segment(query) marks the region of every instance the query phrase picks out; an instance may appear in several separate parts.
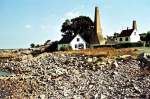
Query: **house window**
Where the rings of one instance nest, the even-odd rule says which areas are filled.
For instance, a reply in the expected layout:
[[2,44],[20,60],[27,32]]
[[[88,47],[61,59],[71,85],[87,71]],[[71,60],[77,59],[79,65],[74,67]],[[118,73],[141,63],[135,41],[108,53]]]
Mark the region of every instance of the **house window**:
[[78,41],[81,39],[77,38],[77,42]]
[[78,48],[80,49],[84,49],[84,44],[83,43],[79,43]]
[[129,40],[127,36],[125,39],[125,41],[128,41]]
[[120,38],[120,41],[122,41],[122,38]]
[[75,44],[75,48],[77,48],[77,44]]

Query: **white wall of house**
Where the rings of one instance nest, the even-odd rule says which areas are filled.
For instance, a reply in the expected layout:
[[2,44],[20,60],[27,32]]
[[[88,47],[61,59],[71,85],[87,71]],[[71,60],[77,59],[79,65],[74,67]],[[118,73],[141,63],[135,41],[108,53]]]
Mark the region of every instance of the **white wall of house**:
[[[130,43],[130,36],[125,36],[127,37],[118,37],[117,39],[117,43]],[[122,40],[121,41],[121,39],[122,39]]]
[[[122,37],[118,37],[117,39],[117,43],[134,43],[140,41],[140,37],[137,31],[135,29],[132,34],[130,36]],[[121,39],[122,39],[122,40],[121,41]]]
[[139,31],[134,30],[130,37],[131,41],[130,39],[130,42],[136,42],[140,41],[140,36],[138,32]]
[[78,34],[70,43],[70,47],[71,46],[73,50],[86,49],[86,43],[84,39]]

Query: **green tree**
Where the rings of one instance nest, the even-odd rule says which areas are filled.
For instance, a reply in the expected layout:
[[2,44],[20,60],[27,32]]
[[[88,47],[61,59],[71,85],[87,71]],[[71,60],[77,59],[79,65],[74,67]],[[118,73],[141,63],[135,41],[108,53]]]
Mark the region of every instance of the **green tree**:
[[148,33],[144,33],[140,34],[140,37],[141,41],[145,41],[144,46],[146,42],[146,46],[150,46],[150,31],[146,32]]
[[62,25],[61,33],[62,31],[63,35],[62,36],[68,35],[67,36],[73,35],[71,34],[73,33],[72,30],[71,21],[69,19],[65,20],[65,21]]
[[141,34],[140,35],[140,40],[142,41],[146,41],[146,37],[147,33],[143,33]]
[[49,46],[45,48],[45,52],[52,52],[57,51],[58,41],[53,41],[55,42],[51,42],[51,44]]
[[51,42],[51,40],[47,40],[44,44],[45,45],[52,43]]
[[86,40],[88,40],[89,37],[92,32],[94,32],[94,23],[89,17],[85,16],[81,16],[74,18],[70,20],[66,20],[62,25],[62,27],[61,31],[63,34],[63,36],[72,36],[78,34],[79,34]]
[[146,42],[149,46],[150,44],[150,31],[148,31],[146,37]]
[[119,36],[119,33],[116,33],[115,31],[114,36],[115,38]]
[[33,43],[29,45],[31,46],[29,47],[34,48],[35,46],[35,44]]
[[34,47],[39,48],[41,46],[38,44]]

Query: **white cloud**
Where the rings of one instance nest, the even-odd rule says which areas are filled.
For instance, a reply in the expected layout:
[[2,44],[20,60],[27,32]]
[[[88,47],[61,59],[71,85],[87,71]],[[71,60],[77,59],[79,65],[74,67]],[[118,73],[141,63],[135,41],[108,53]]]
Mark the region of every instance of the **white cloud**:
[[74,18],[78,16],[80,16],[80,12],[75,11],[71,11],[66,13],[65,14],[64,16],[69,19]]
[[27,29],[31,29],[32,27],[32,25],[28,24],[26,24],[25,27]]

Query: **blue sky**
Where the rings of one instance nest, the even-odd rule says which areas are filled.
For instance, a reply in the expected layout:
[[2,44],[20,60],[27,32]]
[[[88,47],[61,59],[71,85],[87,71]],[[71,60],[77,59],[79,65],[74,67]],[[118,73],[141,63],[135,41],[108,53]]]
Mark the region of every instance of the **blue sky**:
[[94,9],[95,5],[98,5],[100,9],[103,33],[106,37],[106,35],[111,35],[115,32],[119,32],[129,26],[130,27],[132,26],[132,22],[133,20],[137,20],[138,26],[138,31],[141,33],[150,30],[150,14],[149,12],[150,8],[149,3],[150,5],[150,0],[52,0],[0,0],[0,48],[25,48],[29,47],[31,43],[40,44],[44,43],[47,39],[54,40],[59,40],[61,37],[61,33],[60,31],[62,23],[67,19],[73,18],[77,16],[83,15],[88,16],[93,20],[94,18]]

